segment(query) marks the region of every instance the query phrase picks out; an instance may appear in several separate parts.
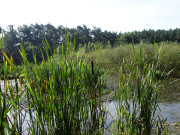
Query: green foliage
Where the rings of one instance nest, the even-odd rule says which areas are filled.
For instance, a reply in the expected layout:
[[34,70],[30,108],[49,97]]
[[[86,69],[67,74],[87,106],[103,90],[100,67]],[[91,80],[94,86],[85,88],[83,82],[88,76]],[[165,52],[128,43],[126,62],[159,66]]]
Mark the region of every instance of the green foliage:
[[[112,48],[106,48],[94,51],[88,52],[86,52],[86,59],[91,60],[93,59],[98,66],[105,69],[111,74],[117,74],[118,69],[119,67],[123,62],[123,58],[125,58],[129,61],[133,61],[134,57],[133,48],[131,47],[132,45],[128,44],[130,45],[120,45],[116,47]],[[161,56],[159,60],[159,64],[158,69],[161,73],[168,74],[168,72],[172,70],[172,72],[170,72],[169,76],[179,77],[180,76],[179,69],[180,65],[179,61],[180,57],[179,52],[180,54],[180,48],[179,44],[174,43],[170,43],[164,42],[165,43],[160,43],[164,45],[163,46],[161,52]],[[134,45],[134,48],[136,56],[135,59],[137,60],[139,59],[140,49],[141,48],[143,49],[141,50],[144,57],[142,58],[141,63],[141,64],[145,63],[150,64],[153,62],[153,46],[152,44],[136,44],[138,45]],[[156,44],[155,48],[154,49],[157,50],[160,48],[159,44]],[[135,61],[137,62],[133,64],[138,64],[138,61]]]
[[126,33],[122,35],[121,35],[119,39],[119,43],[122,44],[126,44],[135,43],[139,43],[140,41],[139,36],[138,38],[137,34],[133,33]]
[[2,37],[0,39],[0,49],[1,47],[3,38],[3,34]]
[[[156,120],[155,112],[158,107],[157,96],[158,89],[160,89],[160,82],[155,83],[154,85],[156,72],[158,66],[158,62],[160,54],[161,47],[160,47],[158,52],[154,54],[153,58],[154,58],[152,63],[151,64],[141,63],[141,60],[142,62],[144,56],[142,52],[142,49],[140,47],[139,54],[138,65],[134,64],[136,63],[136,59],[137,53],[136,55],[135,49],[133,49],[134,59],[135,60],[128,62],[125,58],[119,70],[119,90],[116,91],[115,95],[117,103],[116,107],[117,115],[117,119],[115,119],[115,123],[117,127],[118,131],[116,131],[120,134],[138,134],[149,135],[152,133],[152,129],[154,125],[154,123],[156,123],[157,129],[157,134],[161,134],[164,129],[165,128],[159,128],[164,126],[164,124],[165,120],[161,120],[157,121]],[[128,69],[129,70],[129,74],[124,73],[124,69]]]
[[[111,134],[143,134],[148,135],[152,133],[152,127],[156,125],[156,133],[160,135],[165,128],[163,125],[165,121],[160,119],[156,122],[155,117],[155,113],[158,106],[157,97],[157,92],[160,87],[160,81],[156,82],[156,77],[158,69],[161,69],[161,60],[160,55],[163,55],[163,49],[159,46],[146,44],[142,45],[125,45],[121,45],[116,48],[103,48],[103,42],[96,42],[96,47],[91,50],[87,50],[87,54],[84,54],[86,48],[80,50],[82,54],[75,52],[76,43],[72,44],[69,38],[70,36],[66,30],[65,35],[65,42],[60,55],[60,47],[56,51],[51,49],[47,37],[44,37],[44,51],[40,48],[41,57],[42,59],[40,63],[37,63],[37,57],[36,52],[32,51],[33,64],[29,62],[26,52],[27,50],[38,49],[29,42],[26,42],[24,47],[21,43],[19,51],[22,59],[20,67],[15,64],[12,57],[8,57],[8,55],[2,50],[4,56],[2,68],[3,69],[4,89],[0,89],[0,134],[23,134],[23,124],[27,114],[29,115],[28,128],[24,130],[30,134],[105,134],[106,126],[106,109],[101,101],[101,97],[103,94],[103,79],[104,71],[93,65],[98,65],[110,70],[119,68],[119,89],[115,91],[115,96],[117,104],[116,108],[117,118],[112,121],[112,129]],[[13,75],[13,73],[17,73],[14,76],[15,85],[12,85],[9,81],[9,75]],[[177,50],[176,58],[178,58],[179,51]],[[171,60],[175,61],[173,54]],[[180,46],[176,46],[172,50],[176,49]],[[86,55],[89,55],[88,60]],[[177,66],[179,61],[176,61]],[[167,45],[166,47],[172,48]]]
[[36,57],[37,61],[41,61],[42,60],[41,56],[41,52],[38,46],[35,46],[33,45],[29,42],[24,42],[23,44],[27,58],[28,58],[28,61],[33,62],[34,60],[32,56],[33,56],[33,52],[36,53]]
[[[68,40],[68,34],[66,31],[66,37],[65,52],[63,57],[55,53],[50,56],[49,54],[52,53],[51,49],[46,39],[45,43],[45,49],[47,57],[47,61],[42,60],[39,66],[36,62],[36,56],[33,51],[34,64],[32,65],[28,60],[24,47],[20,45],[21,48],[20,53],[22,57],[22,64],[23,70],[20,71],[18,69],[14,64],[10,58],[4,53],[4,73],[4,80],[7,80],[5,87],[5,93],[3,92],[4,97],[0,94],[1,110],[1,118],[0,127],[1,133],[6,134],[21,134],[22,132],[23,117],[25,117],[22,112],[28,113],[30,116],[29,127],[28,132],[31,134],[88,134],[103,133],[104,131],[105,112],[103,108],[98,99],[101,95],[102,91],[102,79],[103,71],[94,66],[92,61],[89,65],[83,58],[83,56],[79,57],[75,57],[75,55],[70,55],[70,44]],[[16,82],[16,95],[18,95],[18,99],[13,97],[15,91],[12,91],[14,87],[8,83],[8,77],[7,72],[10,67],[16,68],[13,70],[19,71],[19,77],[20,88],[18,86],[18,82]],[[11,120],[6,118],[8,117],[7,112],[12,113],[15,112],[14,116]],[[22,104],[24,97],[27,102],[26,108],[25,110]],[[9,96],[8,92],[12,94]],[[17,81],[17,78],[14,79]]]

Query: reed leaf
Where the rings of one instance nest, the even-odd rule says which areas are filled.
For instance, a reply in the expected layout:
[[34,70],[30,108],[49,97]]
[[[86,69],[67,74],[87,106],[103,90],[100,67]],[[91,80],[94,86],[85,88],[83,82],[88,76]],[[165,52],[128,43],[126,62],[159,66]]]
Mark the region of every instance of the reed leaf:
[[0,39],[0,49],[2,44],[3,38],[3,34]]

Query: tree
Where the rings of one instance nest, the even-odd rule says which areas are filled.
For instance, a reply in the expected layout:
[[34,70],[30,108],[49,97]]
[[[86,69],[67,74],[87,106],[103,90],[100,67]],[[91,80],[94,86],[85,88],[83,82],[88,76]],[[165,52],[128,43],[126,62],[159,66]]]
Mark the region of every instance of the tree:
[[42,25],[36,24],[35,25],[31,25],[32,29],[31,34],[32,32],[32,42],[31,43],[36,46],[37,46],[41,45],[44,39],[43,35],[45,32],[44,27],[45,29],[44,25],[40,24]]
[[104,41],[103,40],[101,32],[102,32],[100,28],[94,27],[93,28],[92,32],[91,30],[92,39],[94,43],[99,41],[100,42]]
[[53,48],[54,47],[58,45],[58,35],[57,30],[54,26],[49,23],[50,24],[45,25],[44,28],[44,32],[46,33],[44,33],[46,37],[51,48],[52,50]]
[[177,29],[175,29],[176,37],[176,41],[179,42],[180,42],[180,29],[175,28]]
[[5,34],[3,42],[5,48],[6,47],[7,47],[11,50],[14,46],[15,44],[19,43],[20,40],[19,40],[17,32],[13,27],[13,25],[8,25],[8,30]]
[[4,33],[6,34],[5,35],[3,41],[3,46],[4,50],[8,55],[13,57],[15,61],[16,62],[20,62],[19,60],[21,56],[20,55],[18,49],[19,51],[19,45],[18,43],[20,42],[20,38],[18,36],[17,32],[13,27],[13,25],[9,25],[8,27],[8,31]]
[[65,37],[64,39],[65,35],[65,29],[61,24],[59,27],[58,25],[57,31],[57,35],[58,39],[57,37],[57,43],[60,44],[64,43],[65,41]]
[[123,44],[127,43],[125,44],[135,43],[139,43],[140,41],[140,40],[137,35],[136,33],[132,33],[128,32],[129,33],[122,34],[119,39],[120,44],[121,43],[125,43]]
[[33,32],[32,34],[33,29],[32,26],[23,25],[23,26],[18,27],[18,34],[20,38],[22,41],[23,42],[33,42],[32,38],[33,40]]

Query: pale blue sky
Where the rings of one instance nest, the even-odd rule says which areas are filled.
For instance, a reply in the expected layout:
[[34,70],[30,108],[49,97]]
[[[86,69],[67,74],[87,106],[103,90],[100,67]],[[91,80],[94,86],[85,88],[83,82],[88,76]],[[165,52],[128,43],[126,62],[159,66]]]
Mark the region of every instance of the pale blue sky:
[[0,14],[0,27],[6,28],[8,24],[13,24],[17,27],[24,24],[28,25],[37,23],[41,24],[45,24],[50,23],[55,26],[61,25],[69,27],[74,27],[85,24],[86,26],[91,28],[94,26],[99,27],[103,30],[107,30],[117,32],[126,32],[135,30],[152,29],[169,29],[180,28],[180,0],[4,0],[1,1]]

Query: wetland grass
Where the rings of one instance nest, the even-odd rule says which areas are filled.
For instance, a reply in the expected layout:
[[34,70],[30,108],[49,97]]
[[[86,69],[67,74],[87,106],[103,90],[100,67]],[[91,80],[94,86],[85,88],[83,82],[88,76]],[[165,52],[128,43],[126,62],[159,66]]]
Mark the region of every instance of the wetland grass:
[[[153,62],[150,64],[145,63],[143,57],[142,51],[140,48],[139,59],[128,62],[125,58],[119,69],[119,88],[115,93],[117,118],[112,121],[112,129],[108,131],[106,124],[106,119],[107,111],[100,99],[103,92],[103,88],[102,79],[104,72],[95,66],[93,62],[87,63],[82,56],[75,55],[75,39],[74,42],[74,51],[70,52],[71,43],[70,45],[67,30],[66,33],[65,44],[61,49],[62,55],[59,54],[60,50],[52,52],[45,37],[45,46],[47,61],[45,61],[44,54],[42,53],[43,61],[39,64],[37,64],[36,53],[33,53],[34,63],[33,65],[29,63],[22,45],[19,51],[22,57],[22,64],[23,70],[19,70],[13,62],[13,59],[9,58],[3,51],[4,63],[4,90],[0,89],[0,135],[11,134],[23,134],[42,135],[59,134],[63,135],[86,134],[117,134],[128,135],[133,134],[150,135],[155,126],[157,135],[163,133],[164,127],[164,121],[155,119],[155,113],[158,106],[157,97],[157,92],[159,88],[159,82],[155,82],[155,74],[157,69],[160,50],[156,54],[153,50]],[[9,83],[8,70],[11,72],[11,67],[20,75],[15,77],[15,84],[14,86]],[[29,119],[26,123],[26,129],[22,128],[25,121],[26,115],[29,115]],[[133,50],[134,58],[136,58],[135,50],[133,45]],[[124,72],[124,69],[129,70],[128,74]]]
[[[116,107],[117,114],[117,118],[115,119],[113,124],[115,124],[118,131],[116,132],[119,134],[123,134],[130,135],[128,134],[148,135],[152,134],[153,128],[156,128],[156,134],[160,135],[161,134],[165,134],[165,128],[164,124],[165,120],[161,120],[159,116],[155,113],[158,107],[157,97],[157,93],[160,88],[159,86],[160,82],[160,81],[156,82],[156,73],[158,65],[160,54],[161,46],[158,51],[153,50],[153,61],[151,64],[145,63],[143,60],[142,49],[141,47],[139,53],[140,51],[138,62],[136,59],[136,54],[137,56],[133,45],[133,50],[134,60],[130,62],[128,62],[125,58],[119,70],[119,90],[116,91],[116,96],[115,96],[117,104]],[[129,70],[128,74],[123,71],[124,69]]]
[[[43,53],[42,52],[43,61],[38,65],[36,61],[36,53],[33,54],[34,62],[33,66],[28,62],[23,46],[21,45],[20,53],[23,59],[23,65],[24,69],[20,72],[13,63],[4,52],[4,75],[5,81],[5,93],[1,92],[0,98],[1,106],[1,114],[0,129],[2,135],[7,134],[22,134],[22,126],[25,115],[21,113],[24,106],[21,103],[24,98],[26,105],[24,108],[25,114],[29,114],[30,120],[27,122],[28,126],[25,133],[34,134],[60,134],[64,135],[71,134],[94,134],[99,133],[103,134],[104,130],[105,116],[105,112],[102,106],[97,99],[97,95],[100,96],[102,88],[102,80],[101,82],[103,72],[92,64],[88,64],[87,62],[83,60],[83,56],[80,58],[70,54],[69,50],[70,46],[67,31],[66,32],[66,43],[64,47],[66,51],[62,50],[62,57],[56,55],[60,52],[57,49],[57,53],[51,51],[48,43],[45,38],[46,47],[47,63],[44,59]],[[12,87],[8,82],[7,69],[12,67],[19,72],[21,80],[21,84],[23,85],[23,91],[20,86],[18,88],[17,78],[15,78],[16,82],[16,86]],[[13,120],[8,119],[7,113],[15,112]],[[15,99],[12,94],[16,91],[16,95]],[[11,94],[8,94],[9,90]]]

